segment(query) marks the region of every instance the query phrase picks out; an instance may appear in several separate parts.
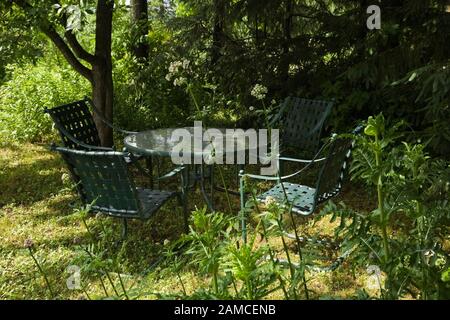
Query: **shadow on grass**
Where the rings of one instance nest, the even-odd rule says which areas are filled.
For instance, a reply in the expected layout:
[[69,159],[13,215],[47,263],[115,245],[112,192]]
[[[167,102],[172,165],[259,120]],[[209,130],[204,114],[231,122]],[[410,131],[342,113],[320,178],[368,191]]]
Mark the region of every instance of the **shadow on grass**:
[[0,172],[0,179],[1,183],[0,187],[2,191],[0,195],[0,207],[13,203],[17,204],[28,205],[46,199],[59,192],[64,186],[61,179],[63,171],[65,173],[65,167],[61,160],[57,157],[50,157],[52,158],[39,159],[26,163],[20,163],[16,166],[12,166],[6,161],[5,169]]

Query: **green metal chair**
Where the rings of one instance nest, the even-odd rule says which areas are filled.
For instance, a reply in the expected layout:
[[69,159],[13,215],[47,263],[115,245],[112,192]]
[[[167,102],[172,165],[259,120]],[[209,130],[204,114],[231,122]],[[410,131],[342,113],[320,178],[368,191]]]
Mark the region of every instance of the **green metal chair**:
[[281,148],[286,149],[292,148],[303,155],[310,158],[317,153],[319,147],[322,129],[326,119],[331,111],[334,101],[314,100],[295,97],[287,97],[283,102],[278,113],[271,121],[271,126],[280,128]]
[[177,192],[139,188],[135,184],[130,174],[125,158],[134,156],[120,152],[108,151],[90,151],[76,150],[52,145],[52,150],[59,152],[65,161],[73,178],[77,184],[77,188],[83,204],[90,205],[91,210],[100,212],[123,219],[123,238],[127,233],[127,219],[138,219],[145,220],[151,218],[160,208],[166,202],[173,197],[177,197],[183,207],[184,223],[187,231],[187,200],[184,183],[184,168],[180,167],[159,179],[167,179],[180,172],[181,182],[181,191]]
[[91,107],[98,117],[109,127],[116,131],[127,135],[135,133],[135,132],[124,130],[114,125],[105,119],[98,111],[90,98],[85,97],[84,99],[49,109],[45,107],[44,112],[50,115],[61,137],[63,145],[68,148],[95,151],[114,151],[114,148],[110,148],[102,147],[101,144],[99,134],[89,107]]
[[[281,143],[280,148],[282,155],[292,155],[290,150],[296,150],[295,154],[310,159],[317,153],[320,143],[322,129],[326,119],[330,113],[335,101],[315,100],[289,96],[283,101],[278,112],[271,120],[269,124],[271,128],[280,128],[280,137]],[[239,195],[240,191],[230,190],[226,191],[232,195]],[[214,189],[220,191],[225,191],[221,186],[214,185]],[[236,170],[236,180],[239,180],[239,172]],[[284,171],[284,163],[280,168],[281,173]],[[240,166],[241,169],[245,166]]]
[[[95,124],[90,108],[92,108],[93,112],[107,125],[114,130],[128,136],[137,132],[129,131],[120,128],[107,121],[97,109],[90,98],[86,97],[84,99],[49,109],[45,107],[44,112],[50,115],[61,137],[64,147],[74,149],[78,149],[90,151],[115,151],[115,148],[102,147],[100,140],[99,133]],[[153,188],[153,158],[149,156],[144,157],[140,155],[134,154],[133,157],[126,156],[124,160],[128,163],[145,158],[147,171],[142,171],[146,176],[150,178],[151,185]],[[159,176],[159,164],[156,171]]]
[[[354,142],[352,138],[338,138],[333,136],[328,143],[323,146],[312,160],[307,160],[283,157],[278,157],[278,161],[301,163],[306,165],[302,169],[292,174],[284,176],[265,176],[245,173],[241,169],[240,176],[240,189],[242,220],[242,229],[244,240],[246,237],[246,224],[245,207],[246,203],[244,187],[244,179],[249,178],[268,181],[273,181],[277,183],[269,190],[257,196],[256,198],[258,202],[265,202],[268,198],[272,198],[278,203],[285,206],[294,213],[305,216],[311,215],[314,212],[318,205],[337,195],[341,190],[345,172],[349,164],[352,149]],[[311,186],[288,182],[287,180],[294,178],[304,172],[315,163],[321,163],[322,165],[318,176],[315,185]],[[318,157],[325,149],[329,153],[323,158]],[[358,127],[353,133],[358,133],[361,129]]]

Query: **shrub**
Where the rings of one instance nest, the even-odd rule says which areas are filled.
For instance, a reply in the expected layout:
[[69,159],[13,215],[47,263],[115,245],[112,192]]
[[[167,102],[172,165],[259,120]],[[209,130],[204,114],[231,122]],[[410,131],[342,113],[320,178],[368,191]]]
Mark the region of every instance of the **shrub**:
[[48,53],[44,58],[40,59],[34,64],[29,62],[21,65],[8,65],[8,71],[11,75],[10,80],[0,87],[0,132],[2,139],[21,141],[43,141],[51,133],[52,123],[49,117],[42,112],[44,107],[52,107],[82,98],[90,92],[89,83],[79,75],[60,57],[54,54]]
[[340,217],[342,222],[335,232],[343,238],[343,247],[354,250],[352,254],[352,263],[370,268],[375,266],[385,273],[386,279],[382,293],[382,298],[397,299],[409,296],[422,299],[448,299],[449,295],[448,286],[442,277],[448,267],[448,251],[445,247],[450,216],[448,204],[448,195],[450,168],[447,162],[429,157],[423,144],[400,143],[404,137],[399,130],[402,123],[394,125],[387,124],[382,114],[375,117],[369,117],[365,130],[365,135],[358,138],[351,171],[352,177],[365,183],[369,189],[377,190],[378,206],[369,213],[357,212],[343,205],[337,206],[333,204],[328,205],[321,215],[333,213],[333,219]]

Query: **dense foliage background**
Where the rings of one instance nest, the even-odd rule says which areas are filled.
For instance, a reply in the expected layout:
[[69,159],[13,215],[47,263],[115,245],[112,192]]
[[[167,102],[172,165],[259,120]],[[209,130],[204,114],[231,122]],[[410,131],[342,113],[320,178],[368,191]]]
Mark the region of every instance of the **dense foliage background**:
[[[111,53],[114,90],[114,122],[120,126],[132,130],[190,125],[194,119],[201,119],[210,125],[236,127],[263,127],[266,112],[275,112],[284,98],[291,95],[311,98],[334,99],[335,104],[326,125],[326,132],[348,133],[357,123],[365,122],[366,135],[359,139],[352,171],[353,180],[364,184],[371,196],[378,199],[378,207],[364,215],[342,204],[331,204],[323,211],[344,221],[336,231],[346,247],[358,246],[351,264],[362,267],[368,256],[380,265],[387,278],[382,298],[408,297],[430,299],[450,297],[450,273],[448,257],[450,122],[450,2],[446,0],[386,0],[382,1],[314,0],[134,0],[130,1],[114,1]],[[80,99],[93,93],[90,80],[78,72],[43,31],[51,24],[60,35],[74,36],[87,52],[94,52],[101,38],[95,37],[97,4],[106,0],[0,0],[0,144],[35,142],[48,142],[54,138],[50,119],[43,114],[42,109]],[[202,236],[212,241],[210,245],[221,249],[199,262],[202,272],[220,278],[205,291],[195,293],[193,297],[261,298],[268,294],[268,287],[278,280],[278,266],[257,264],[266,247],[253,252],[251,247],[234,248],[229,229],[224,237],[222,227],[234,225],[226,216],[212,217],[198,209],[188,241],[192,245],[188,254],[194,256],[200,252]],[[381,30],[368,30],[366,23],[368,18],[367,7],[376,3],[381,9]],[[298,297],[295,288],[306,283],[304,269],[300,274],[292,274],[288,282],[293,291],[285,292],[285,298]],[[244,282],[243,290],[234,296],[228,291],[233,280]],[[268,89],[261,102],[251,93],[256,84]],[[135,5],[147,3],[144,18],[139,20],[133,13]],[[255,263],[242,272],[237,266],[239,257]],[[217,233],[229,240],[219,244],[212,239],[219,239]],[[226,268],[221,271],[218,261],[227,261]],[[279,220],[267,217],[269,225]],[[87,66],[89,61],[81,61],[81,66]]]
[[[450,48],[448,1],[384,1],[380,4],[382,15],[382,29],[370,30],[366,27],[368,1],[306,1],[284,0],[262,1],[253,0],[233,1],[216,0],[188,1],[149,0],[148,15],[149,33],[141,35],[125,1],[117,1],[114,14],[112,51],[115,95],[115,119],[122,125],[133,129],[179,124],[188,118],[192,105],[186,93],[165,78],[171,62],[186,59],[190,61],[189,81],[203,97],[201,103],[207,113],[221,116],[247,126],[254,125],[254,115],[248,111],[251,106],[261,107],[250,95],[251,88],[258,83],[269,88],[268,103],[274,98],[278,104],[287,95],[336,99],[330,125],[335,129],[345,129],[358,120],[382,111],[388,118],[401,118],[407,121],[419,139],[427,140],[434,153],[448,155],[449,137],[449,78],[448,61]],[[17,139],[42,139],[48,132],[48,123],[34,111],[44,106],[56,105],[89,94],[88,86],[77,83],[77,77],[54,47],[39,31],[38,26],[16,6],[2,4],[0,77],[2,85],[1,104],[2,134]],[[86,47],[92,47],[95,1],[64,1],[64,9],[71,6],[69,27]],[[54,19],[58,12],[52,1],[41,1],[34,6]],[[138,62],[132,49],[136,42],[143,41],[148,45],[148,56]],[[26,69],[31,86],[26,86],[21,75]],[[30,114],[40,119],[29,126]],[[20,133],[24,123],[28,123],[26,132]],[[4,88],[15,88],[16,93]],[[37,88],[42,94],[33,94]],[[15,99],[21,95],[28,99]],[[128,117],[131,111],[135,116]]]

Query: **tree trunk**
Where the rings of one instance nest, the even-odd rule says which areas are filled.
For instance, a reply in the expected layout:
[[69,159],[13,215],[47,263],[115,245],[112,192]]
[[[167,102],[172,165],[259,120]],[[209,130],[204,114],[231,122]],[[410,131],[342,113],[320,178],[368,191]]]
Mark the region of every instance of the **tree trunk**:
[[149,52],[148,44],[144,38],[147,36],[149,30],[148,19],[148,7],[147,0],[131,0],[132,10],[132,19],[133,23],[136,27],[137,33],[136,31],[133,50],[134,54],[138,60],[147,60]]
[[211,54],[211,63],[214,65],[219,59],[221,55],[221,51],[224,45],[224,28],[225,6],[225,2],[222,0],[214,0],[214,19],[213,34],[213,38]]
[[[95,61],[92,65],[92,76],[93,102],[97,108],[108,121],[113,122],[113,88],[112,69],[111,46],[112,22],[112,18],[114,2],[110,0],[98,0],[97,6],[96,29]],[[94,119],[97,127],[102,145],[109,147],[113,145],[113,130],[103,122],[99,117],[94,115]]]
[[[113,87],[112,70],[111,65],[93,65],[92,75],[93,74],[92,90],[93,94],[92,100],[97,109],[101,112],[104,118],[111,122],[113,118]],[[108,126],[94,113],[94,118],[101,142],[102,146],[111,147],[113,144],[113,130]]]
[[[283,23],[283,28],[284,38],[282,42],[282,52],[283,52],[279,67],[280,71],[280,82],[283,84],[288,84],[289,76],[289,67],[291,60],[290,48],[292,41],[292,17],[293,5],[292,0],[286,0],[286,6],[285,17]],[[288,91],[290,90],[288,86],[282,86],[284,92],[286,90]]]

